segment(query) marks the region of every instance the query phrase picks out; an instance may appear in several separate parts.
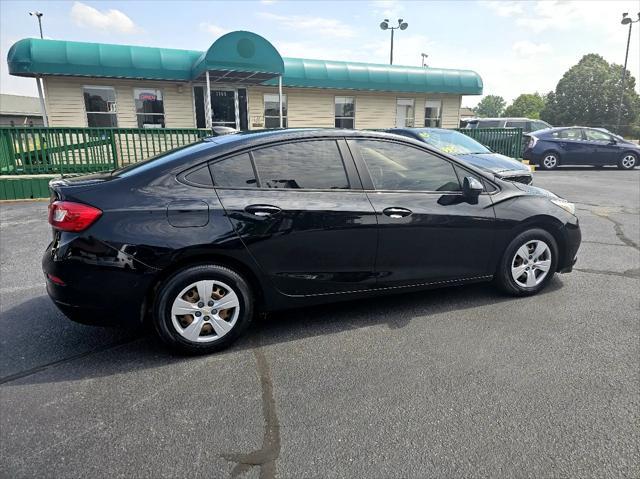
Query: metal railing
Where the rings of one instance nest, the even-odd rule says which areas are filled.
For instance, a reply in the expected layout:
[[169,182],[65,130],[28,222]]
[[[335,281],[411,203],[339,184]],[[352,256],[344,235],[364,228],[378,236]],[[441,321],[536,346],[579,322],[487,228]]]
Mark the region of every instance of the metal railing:
[[[189,144],[210,135],[210,131],[203,129],[178,129],[172,128],[154,129],[122,128],[16,127],[0,127],[0,175],[43,174],[74,174],[106,171],[140,161],[177,147]],[[522,128],[492,128],[490,129],[456,129],[497,152],[515,158],[521,158],[523,145]]]
[[172,128],[154,129],[122,128],[92,128],[0,127],[0,175],[39,174],[68,174],[87,173],[110,170],[143,160],[174,148],[192,143],[210,134],[209,130],[197,129],[178,129]]
[[524,139],[522,128],[482,128],[474,129],[458,128],[456,130],[472,138],[486,146],[495,152],[517,159],[522,157]]

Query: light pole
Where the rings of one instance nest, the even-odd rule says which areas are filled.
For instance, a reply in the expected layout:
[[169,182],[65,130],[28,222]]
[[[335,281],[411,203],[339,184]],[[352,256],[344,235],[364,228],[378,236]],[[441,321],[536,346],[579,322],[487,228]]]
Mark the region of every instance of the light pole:
[[391,39],[390,60],[390,64],[393,65],[393,52],[394,30],[398,29],[404,30],[408,27],[408,23],[404,22],[403,19],[398,19],[398,25],[395,27],[389,27],[389,19],[385,19],[380,25],[381,30],[391,30]]
[[628,35],[624,66],[622,72],[620,100],[617,117],[616,129],[619,130],[623,105],[624,93],[624,89],[628,57],[631,36],[632,28],[633,23],[636,23],[640,21],[640,12],[637,13],[638,19],[634,21],[629,16],[628,18],[628,13],[623,13],[621,23],[623,25],[629,25]]
[[38,21],[39,26],[40,38],[43,39],[43,36],[41,19],[43,15],[43,13],[38,11],[33,11],[29,12],[30,17],[31,16],[36,16]]

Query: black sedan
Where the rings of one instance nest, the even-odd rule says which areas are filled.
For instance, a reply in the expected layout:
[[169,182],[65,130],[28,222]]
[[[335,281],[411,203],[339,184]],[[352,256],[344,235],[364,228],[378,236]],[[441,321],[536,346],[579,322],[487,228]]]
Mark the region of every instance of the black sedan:
[[531,184],[533,180],[530,168],[521,162],[504,155],[496,153],[472,138],[456,131],[438,128],[395,128],[386,131],[409,137],[433,146],[444,152],[455,156],[477,167],[494,174],[504,180],[521,182],[527,184]]
[[539,165],[543,169],[553,169],[565,165],[588,165],[597,166],[616,165],[621,169],[629,170],[637,166],[640,156],[640,146],[611,133],[604,129],[580,127],[572,127],[554,128],[537,131],[529,134],[529,140],[523,156],[533,164]]
[[420,142],[388,134],[347,130],[287,130],[214,137],[110,173],[52,181],[49,217],[54,236],[42,259],[49,296],[69,318],[89,325],[151,321],[161,338],[176,348],[191,352],[207,352],[225,347],[247,329],[256,310],[270,310],[494,279],[501,290],[514,295],[531,295],[543,289],[556,272],[569,272],[575,262],[581,236],[573,205],[545,190],[498,178]]

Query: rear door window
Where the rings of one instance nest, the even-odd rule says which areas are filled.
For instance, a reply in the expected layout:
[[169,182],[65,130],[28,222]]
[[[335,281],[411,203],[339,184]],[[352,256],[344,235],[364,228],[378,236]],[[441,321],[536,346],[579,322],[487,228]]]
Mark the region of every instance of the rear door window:
[[374,140],[355,140],[362,158],[370,173],[374,186],[378,190],[446,191],[457,191],[461,189],[457,176],[451,163],[426,151],[397,143]]
[[516,120],[514,121],[508,121],[505,123],[505,127],[518,128],[522,128],[523,130],[527,130],[528,124],[528,122],[523,120]]
[[585,129],[584,132],[587,140],[591,141],[604,142],[609,142],[613,139],[611,136],[603,132],[596,130]]
[[316,189],[346,189],[350,187],[340,151],[335,140],[313,140],[301,142],[289,143],[258,149],[252,152],[260,182],[261,188]]
[[499,120],[482,120],[478,122],[478,128],[497,128],[501,126],[501,121]]

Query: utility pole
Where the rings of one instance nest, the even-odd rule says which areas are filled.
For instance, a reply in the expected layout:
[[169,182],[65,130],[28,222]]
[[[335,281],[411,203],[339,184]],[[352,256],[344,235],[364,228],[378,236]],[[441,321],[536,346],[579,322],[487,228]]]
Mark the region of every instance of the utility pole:
[[[626,49],[624,66],[622,71],[621,88],[620,99],[617,117],[616,126],[616,131],[619,130],[620,126],[623,105],[624,95],[624,89],[625,83],[629,49],[632,30],[632,25],[640,21],[640,12],[637,13],[638,19],[634,21],[629,16],[628,18],[628,13],[623,13],[622,16],[621,24],[624,25],[628,24],[629,25],[627,42]],[[619,131],[615,132],[619,134]]]

